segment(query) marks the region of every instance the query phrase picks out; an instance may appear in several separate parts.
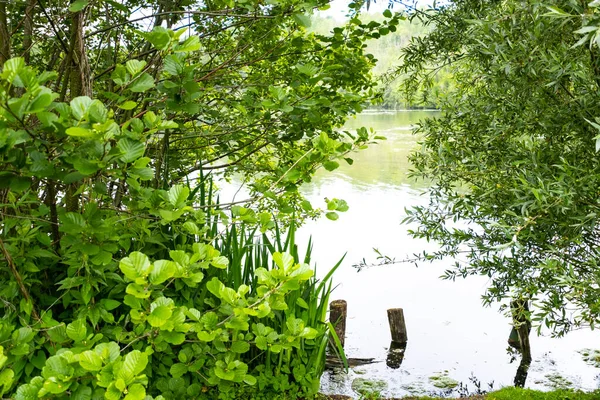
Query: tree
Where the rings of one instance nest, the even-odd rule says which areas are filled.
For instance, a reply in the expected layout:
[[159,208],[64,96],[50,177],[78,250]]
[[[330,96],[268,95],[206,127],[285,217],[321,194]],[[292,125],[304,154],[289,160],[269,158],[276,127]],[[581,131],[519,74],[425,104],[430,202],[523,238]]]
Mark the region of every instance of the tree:
[[[43,397],[110,398],[230,398],[256,384],[268,391],[308,396],[316,391],[322,370],[328,329],[324,322],[328,283],[315,281],[293,244],[293,224],[288,241],[281,241],[276,222],[316,212],[296,191],[321,165],[332,171],[346,154],[371,140],[365,128],[355,133],[337,131],[348,115],[359,112],[373,95],[372,60],[363,50],[365,40],[379,35],[380,28],[397,25],[399,16],[389,15],[383,25],[363,25],[357,15],[330,35],[306,34],[307,12],[326,3],[289,1],[250,2],[246,1],[57,1],[32,0],[27,2],[0,2],[0,310],[0,394],[22,399]],[[241,204],[218,204],[213,183],[235,174],[250,184],[252,198]],[[276,228],[275,243],[265,236],[257,243],[254,234]],[[330,207],[343,212],[346,203],[332,199]]]
[[415,90],[428,82],[441,65],[450,69],[456,86],[443,100],[443,116],[423,122],[416,131],[424,135],[423,148],[412,155],[415,176],[433,180],[429,206],[412,208],[408,220],[419,223],[412,235],[441,243],[440,251],[420,255],[425,259],[456,257],[455,267],[446,271],[445,278],[479,274],[490,277],[490,286],[483,297],[487,303],[512,297],[533,299],[533,319],[550,327],[558,335],[580,326],[595,326],[600,319],[599,265],[599,157],[594,143],[598,134],[596,122],[600,79],[599,51],[597,40],[597,12],[595,3],[554,1],[544,3],[510,1],[506,2],[458,0],[433,10],[416,12],[413,17],[435,26],[429,36],[414,39],[404,51],[401,71],[411,75],[404,85],[410,90]]

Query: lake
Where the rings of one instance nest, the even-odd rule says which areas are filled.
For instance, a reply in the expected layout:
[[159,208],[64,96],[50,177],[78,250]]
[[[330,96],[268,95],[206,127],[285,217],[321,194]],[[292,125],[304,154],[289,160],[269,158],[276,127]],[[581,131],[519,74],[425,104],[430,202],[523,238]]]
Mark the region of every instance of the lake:
[[[498,312],[498,305],[483,308],[481,297],[488,283],[486,277],[473,277],[454,282],[438,279],[443,270],[451,266],[452,260],[418,265],[404,263],[366,268],[358,272],[354,265],[365,259],[368,263],[377,262],[375,247],[382,253],[397,260],[405,259],[415,253],[434,248],[435,244],[411,238],[407,232],[409,226],[401,224],[407,207],[425,203],[427,184],[410,182],[407,173],[410,167],[406,156],[418,145],[410,127],[421,118],[436,116],[436,111],[364,112],[348,122],[347,128],[372,127],[388,139],[353,155],[354,165],[343,165],[335,171],[319,173],[312,183],[304,187],[304,192],[315,206],[324,207],[324,197],[345,199],[351,208],[336,221],[322,219],[308,222],[301,228],[298,243],[300,247],[311,235],[315,244],[313,254],[319,273],[323,274],[346,253],[346,258],[334,277],[336,286],[331,299],[345,299],[348,304],[346,352],[349,357],[373,357],[381,362],[352,369],[349,374],[329,373],[322,380],[323,392],[355,395],[350,386],[355,378],[385,379],[388,385],[385,396],[401,396],[411,394],[439,393],[444,390],[434,387],[429,377],[443,375],[462,383],[471,392],[476,391],[476,381],[486,390],[492,381],[495,389],[512,384],[520,358],[515,359],[506,351],[511,319]],[[577,350],[597,346],[598,333],[580,329],[560,339],[550,338],[547,331],[540,338],[533,332],[531,338],[533,360],[525,386],[541,390],[563,385],[590,390],[600,387],[600,370],[586,364]],[[409,339],[403,362],[398,370],[387,367],[385,362],[390,340],[386,309],[399,307],[404,309]]]
[[[414,239],[406,232],[411,226],[400,224],[406,215],[405,208],[427,203],[427,182],[412,182],[406,175],[410,167],[407,157],[418,145],[411,128],[420,119],[440,115],[435,111],[406,111],[384,112],[368,111],[347,122],[346,128],[371,127],[388,139],[352,155],[354,162],[351,166],[344,163],[333,172],[319,171],[311,183],[301,189],[315,207],[325,208],[324,197],[345,199],[351,208],[335,222],[324,217],[316,221],[309,221],[299,230],[296,241],[302,255],[304,245],[312,235],[314,245],[312,259],[317,265],[317,275],[322,276],[346,253],[344,261],[334,276],[335,289],[330,300],[343,299],[349,303],[345,349],[349,358],[376,358],[377,363],[351,369],[348,375],[338,372],[327,372],[322,380],[322,392],[357,396],[350,386],[356,378],[385,380],[388,388],[381,393],[385,396],[423,395],[427,394],[454,395],[488,389],[491,383],[495,389],[513,384],[520,358],[509,355],[507,341],[511,328],[511,319],[500,313],[498,303],[489,308],[482,305],[481,296],[489,283],[486,277],[471,277],[453,282],[439,279],[443,271],[452,266],[453,259],[422,264],[400,263],[364,268],[359,272],[355,265],[365,259],[367,263],[378,263],[374,248],[392,259],[403,260],[423,251],[435,249],[436,244]],[[541,336],[531,333],[532,361],[525,387],[544,389],[567,386],[587,390],[600,388],[600,370],[585,363],[579,350],[598,347],[598,334],[589,330],[578,330],[561,339],[551,338],[548,331]],[[386,357],[391,340],[387,318],[388,308],[403,308],[408,332],[408,343],[400,369],[387,368]],[[438,389],[430,378],[443,376],[462,384],[462,392]],[[246,198],[236,181],[222,188],[222,199]]]

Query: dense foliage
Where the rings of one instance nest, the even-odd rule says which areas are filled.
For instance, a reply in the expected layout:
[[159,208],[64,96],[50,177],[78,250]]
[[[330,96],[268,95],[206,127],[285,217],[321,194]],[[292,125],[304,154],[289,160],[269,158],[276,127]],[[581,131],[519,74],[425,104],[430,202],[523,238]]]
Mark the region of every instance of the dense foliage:
[[600,320],[600,281],[598,271],[600,164],[596,146],[600,75],[600,50],[598,46],[597,3],[565,1],[485,1],[457,0],[440,8],[435,12],[415,16],[435,24],[433,31],[425,37],[415,39],[403,52],[403,71],[412,77],[405,85],[414,91],[428,82],[430,67],[445,65],[452,70],[456,86],[443,100],[443,117],[423,122],[417,131],[424,135],[423,147],[412,156],[416,176],[434,180],[429,206],[412,209],[408,219],[420,223],[413,235],[441,242],[441,251],[421,255],[425,260],[455,256],[456,266],[445,273],[447,278],[477,274],[490,277],[490,286],[485,296],[488,302],[514,297],[534,300],[533,319],[550,326],[558,335],[581,325],[595,326]]
[[[289,225],[293,217],[317,213],[296,191],[320,167],[336,169],[339,160],[371,139],[364,128],[355,133],[337,131],[348,115],[359,111],[373,95],[372,58],[364,54],[364,42],[398,23],[398,16],[389,14],[380,26],[365,26],[357,16],[327,36],[306,33],[306,13],[323,4],[290,0],[263,2],[237,1],[180,2],[98,1],[33,1],[0,3],[0,396],[18,399],[55,398],[95,399],[194,398],[232,398],[252,390],[255,397],[310,396],[318,389],[328,331],[323,315],[328,293],[327,283],[318,283],[293,244],[293,223],[289,241],[281,242],[277,219]],[[250,185],[251,198],[236,204],[219,204],[213,186],[233,176]],[[327,203],[330,219],[348,208],[344,201],[333,199]],[[275,229],[276,242],[254,238]]]
[[[408,45],[412,38],[422,36],[431,30],[431,25],[426,25],[414,18],[408,19],[403,14],[397,26],[390,27],[390,32],[376,40],[367,42],[366,51],[374,56],[375,64],[373,72],[381,98],[374,106],[378,108],[393,109],[424,108],[438,108],[440,104],[438,98],[449,90],[452,83],[451,75],[448,70],[444,68],[431,69],[431,83],[426,89],[407,93],[403,84],[406,77],[402,72],[398,73],[399,55],[399,50]],[[311,18],[310,30],[320,34],[327,34],[341,23],[330,17],[324,17],[317,15]],[[365,23],[374,24],[383,24],[386,18],[382,14],[371,11],[362,14],[361,18]]]

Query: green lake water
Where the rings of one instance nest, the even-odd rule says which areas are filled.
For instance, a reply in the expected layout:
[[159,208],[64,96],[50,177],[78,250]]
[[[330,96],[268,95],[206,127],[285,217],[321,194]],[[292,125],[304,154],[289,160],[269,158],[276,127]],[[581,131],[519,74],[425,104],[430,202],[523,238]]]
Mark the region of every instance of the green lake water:
[[[346,347],[349,357],[374,357],[379,363],[357,368],[349,374],[329,373],[322,379],[323,391],[357,396],[352,390],[352,382],[359,378],[384,379],[387,383],[386,396],[436,394],[457,395],[456,391],[435,387],[440,377],[461,383],[472,392],[476,390],[474,377],[484,390],[492,381],[495,388],[512,385],[519,361],[507,353],[507,340],[510,330],[510,319],[498,312],[498,306],[483,308],[480,297],[488,283],[487,278],[477,277],[451,282],[438,279],[444,270],[452,266],[453,259],[429,264],[400,263],[368,268],[358,272],[354,265],[364,259],[368,262],[378,262],[374,248],[393,259],[402,260],[426,249],[435,249],[436,244],[413,239],[406,233],[410,227],[400,223],[406,215],[405,208],[427,203],[427,183],[411,181],[407,175],[409,167],[408,154],[418,148],[418,139],[412,133],[411,127],[421,119],[440,115],[434,111],[400,111],[396,112],[366,112],[348,122],[347,128],[370,127],[388,139],[352,155],[354,165],[344,165],[332,172],[321,171],[312,183],[303,189],[314,205],[324,207],[323,198],[343,198],[351,208],[335,222],[324,219],[308,222],[301,230],[299,245],[312,236],[314,243],[313,259],[318,263],[318,272],[322,274],[346,253],[344,262],[334,277],[336,288],[331,299],[345,299],[348,303],[348,313]],[[600,386],[600,370],[586,365],[578,351],[598,344],[598,334],[583,329],[560,339],[531,335],[533,359],[526,386],[543,390],[569,384],[573,387],[592,390]],[[404,308],[409,340],[400,368],[389,368],[385,362],[391,339],[388,326],[386,309],[399,307]]]
[[[427,203],[427,182],[412,182],[407,175],[410,168],[408,154],[418,148],[418,139],[412,133],[412,128],[420,119],[440,115],[434,111],[410,111],[384,112],[368,111],[347,122],[347,130],[364,126],[372,129],[387,139],[351,155],[353,165],[344,164],[333,172],[319,171],[314,180],[302,189],[315,207],[325,208],[324,198],[341,198],[348,202],[350,209],[335,222],[324,218],[306,223],[298,232],[297,241],[302,253],[302,244],[312,237],[314,245],[313,258],[317,265],[317,275],[323,276],[345,253],[345,259],[334,276],[335,289],[330,300],[343,299],[348,303],[346,350],[348,357],[377,359],[377,363],[356,368],[348,374],[328,372],[322,379],[322,390],[326,393],[346,394],[358,397],[352,389],[352,382],[359,378],[385,380],[387,387],[382,393],[387,396],[439,394],[452,396],[463,393],[435,387],[441,381],[458,381],[471,392],[476,391],[475,381],[485,390],[491,382],[495,389],[512,384],[520,360],[507,353],[507,341],[510,331],[510,319],[498,312],[498,305],[486,308],[482,306],[481,295],[488,284],[487,277],[475,277],[451,282],[438,279],[443,271],[453,265],[453,259],[418,265],[406,262],[367,268],[358,271],[354,266],[364,260],[368,263],[378,263],[374,248],[397,261],[411,258],[414,253],[435,249],[437,244],[413,239],[406,231],[412,227],[400,223],[406,216],[405,208]],[[547,334],[531,337],[533,362],[530,368],[526,386],[539,389],[548,389],[562,385],[589,390],[600,387],[600,370],[585,363],[579,351],[585,348],[600,348],[597,332],[578,330],[561,339],[550,338]],[[409,340],[400,368],[390,368],[385,363],[391,340],[386,309],[399,307],[404,309]],[[238,193],[237,200],[246,196],[234,183],[221,198]]]

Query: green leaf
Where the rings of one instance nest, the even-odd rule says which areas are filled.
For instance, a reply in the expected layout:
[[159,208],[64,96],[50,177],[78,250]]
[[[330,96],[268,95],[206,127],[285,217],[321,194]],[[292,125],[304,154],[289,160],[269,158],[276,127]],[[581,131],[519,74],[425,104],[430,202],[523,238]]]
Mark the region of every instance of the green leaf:
[[123,138],[118,141],[117,146],[122,154],[120,160],[126,163],[132,162],[138,159],[144,155],[145,149],[145,145],[138,141],[127,138]]
[[80,137],[89,138],[95,136],[94,132],[91,130],[86,128],[78,127],[71,127],[66,130],[67,135],[75,137]]
[[108,116],[108,111],[102,102],[98,100],[94,100],[89,108],[88,113],[89,117],[92,122],[104,124],[107,120]]
[[326,217],[331,220],[334,221],[338,219],[339,217],[339,215],[335,212],[328,212],[327,214],[326,212]]
[[286,325],[292,335],[296,336],[301,334],[303,330],[305,325],[302,319],[298,318],[290,318],[286,321]]
[[179,45],[175,47],[174,51],[177,52],[183,52],[183,53],[196,51],[200,49],[200,41],[198,36],[194,35],[189,37],[184,41],[184,42]]
[[132,385],[127,389],[127,394],[124,399],[125,400],[144,400],[146,397],[146,393],[145,389],[141,384],[137,383],[136,383]]
[[71,393],[70,399],[75,400],[92,400],[92,388],[88,386],[80,385],[76,390]]
[[315,329],[310,327],[307,327],[303,329],[303,330],[300,334],[301,337],[307,339],[314,339],[317,337],[318,333],[319,332]]
[[175,208],[180,208],[185,206],[187,202],[190,192],[188,187],[183,185],[174,185],[167,193],[167,201]]
[[147,73],[143,73],[130,84],[129,88],[131,92],[138,93],[142,93],[155,86],[154,78]]
[[383,16],[387,18],[391,18],[392,17],[392,13],[390,9],[387,9],[383,11]]
[[247,342],[241,341],[235,341],[237,342],[233,342],[230,348],[232,352],[240,354],[245,353],[250,350],[250,346]]
[[294,264],[294,258],[288,253],[283,253],[275,252],[272,257],[273,257],[273,260],[277,266],[285,271],[289,270]]
[[98,371],[102,368],[103,364],[102,358],[94,351],[89,350],[84,352],[79,355],[79,364],[85,369],[89,371]]
[[158,26],[160,27],[154,27],[152,31],[145,35],[146,39],[158,50],[165,50],[170,43],[171,39],[168,29]]
[[167,331],[161,331],[160,336],[162,338],[168,343],[176,345],[180,345],[184,342],[186,337],[184,333],[179,332]]
[[82,10],[88,5],[89,1],[87,0],[75,0],[69,7],[69,11],[73,13],[74,13],[78,12]]
[[164,325],[172,315],[172,309],[166,306],[159,306],[152,311],[148,317],[148,321],[152,327],[160,327]]
[[27,113],[36,113],[45,111],[47,108],[58,95],[54,94],[50,89],[44,87],[36,97],[31,101],[27,110]]
[[146,65],[146,61],[133,59],[126,62],[126,69],[128,73],[132,76],[134,76],[141,72],[142,72]]
[[87,335],[87,328],[85,319],[79,319],[67,325],[66,332],[67,336],[76,342],[80,342],[86,339]]
[[143,372],[147,365],[148,361],[148,357],[146,353],[143,353],[138,350],[134,350],[125,356],[121,369],[117,372],[116,377],[122,379],[128,385],[134,380],[136,376]]
[[88,113],[89,109],[93,102],[93,100],[87,96],[80,96],[82,97],[77,97],[70,101],[70,105],[71,111],[75,119],[80,120],[86,118]]
[[224,285],[218,278],[214,277],[206,284],[207,289],[214,295],[218,298],[220,298]]
[[6,369],[1,372],[0,373],[0,395],[6,391],[11,385],[12,387],[14,376],[14,371],[10,369]]
[[176,363],[171,366],[169,371],[171,375],[175,378],[179,378],[188,372],[188,367],[184,364],[180,363]]
[[[149,275],[151,270],[151,264],[147,256],[140,252],[132,252],[129,256],[122,259],[119,264],[119,267],[126,277],[131,280],[137,282],[141,278],[145,277]],[[144,279],[142,279],[143,284]]]
[[121,108],[119,109],[127,110],[131,110],[137,107],[137,103],[133,101],[130,100],[126,101],[117,107]]
[[118,359],[120,355],[120,348],[118,344],[114,342],[107,343],[103,343],[96,346],[94,350],[101,358],[106,364],[111,363]]
[[216,268],[221,269],[225,269],[227,268],[229,264],[229,260],[224,256],[214,257],[210,262],[210,264]]
[[339,167],[339,163],[335,161],[327,161],[323,163],[324,168],[328,171],[332,171],[338,168]]
[[165,260],[158,260],[153,263],[152,271],[151,271],[149,279],[151,283],[156,285],[160,284],[169,279],[173,277],[177,269],[175,264],[171,261]]

